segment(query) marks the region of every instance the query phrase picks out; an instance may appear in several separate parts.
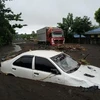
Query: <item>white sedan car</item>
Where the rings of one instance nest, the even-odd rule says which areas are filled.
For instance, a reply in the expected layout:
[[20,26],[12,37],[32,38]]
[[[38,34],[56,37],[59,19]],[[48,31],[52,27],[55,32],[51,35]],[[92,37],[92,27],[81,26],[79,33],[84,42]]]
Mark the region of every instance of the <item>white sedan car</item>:
[[20,77],[30,79],[43,81],[47,82],[51,82],[66,85],[80,87],[80,86],[85,87],[98,86],[99,89],[100,87],[100,68],[94,67],[96,66],[86,65],[80,65],[68,55],[62,52],[59,52],[51,50],[37,50],[33,51],[29,51],[21,54],[12,59],[1,62],[1,71],[4,73],[16,76],[16,77]]

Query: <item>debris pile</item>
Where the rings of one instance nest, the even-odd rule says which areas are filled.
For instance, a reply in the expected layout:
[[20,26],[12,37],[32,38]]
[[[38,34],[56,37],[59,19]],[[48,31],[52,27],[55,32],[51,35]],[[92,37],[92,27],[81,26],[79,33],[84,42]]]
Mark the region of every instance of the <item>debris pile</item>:
[[65,45],[55,46],[56,49],[67,51],[85,51],[86,49],[84,47],[79,45],[80,44],[63,44]]

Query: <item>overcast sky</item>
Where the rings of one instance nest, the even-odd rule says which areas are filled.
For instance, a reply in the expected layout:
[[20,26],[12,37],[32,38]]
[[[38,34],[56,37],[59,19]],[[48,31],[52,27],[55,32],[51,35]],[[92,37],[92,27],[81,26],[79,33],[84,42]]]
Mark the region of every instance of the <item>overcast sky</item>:
[[6,2],[6,7],[10,7],[14,13],[18,13],[22,12],[22,16],[21,16],[24,21],[20,23],[26,24],[29,26],[26,26],[21,29],[17,29],[18,32],[21,33],[29,33],[29,35],[32,31],[36,31],[36,30],[46,26],[57,26],[58,21],[59,22],[62,22],[62,18],[67,16],[68,13],[73,13],[74,17],[79,16],[84,17],[82,16],[86,16],[90,17],[90,19],[94,25],[95,23],[96,25],[96,21],[94,19],[94,14],[97,9],[100,8],[100,0],[12,0],[14,1]]

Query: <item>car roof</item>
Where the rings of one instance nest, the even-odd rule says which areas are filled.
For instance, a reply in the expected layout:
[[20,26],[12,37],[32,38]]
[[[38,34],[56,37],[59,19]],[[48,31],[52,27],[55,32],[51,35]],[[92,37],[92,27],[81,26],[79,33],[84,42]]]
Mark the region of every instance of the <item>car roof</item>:
[[57,55],[61,53],[61,52],[53,50],[35,50],[31,51],[28,51],[22,54],[23,55],[30,55],[37,56],[41,57],[50,58]]

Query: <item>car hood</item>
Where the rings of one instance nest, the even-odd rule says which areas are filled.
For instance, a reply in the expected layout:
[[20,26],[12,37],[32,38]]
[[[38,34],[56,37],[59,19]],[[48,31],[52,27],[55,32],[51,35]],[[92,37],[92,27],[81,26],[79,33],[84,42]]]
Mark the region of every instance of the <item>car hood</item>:
[[[90,86],[98,86],[99,89],[100,89],[100,68],[91,65],[81,65],[78,70],[72,73],[70,73],[70,76],[78,80],[80,80],[84,82],[88,85],[89,88]],[[80,84],[81,87],[81,84]],[[84,86],[85,87],[85,86]],[[87,86],[86,87],[87,87]]]

